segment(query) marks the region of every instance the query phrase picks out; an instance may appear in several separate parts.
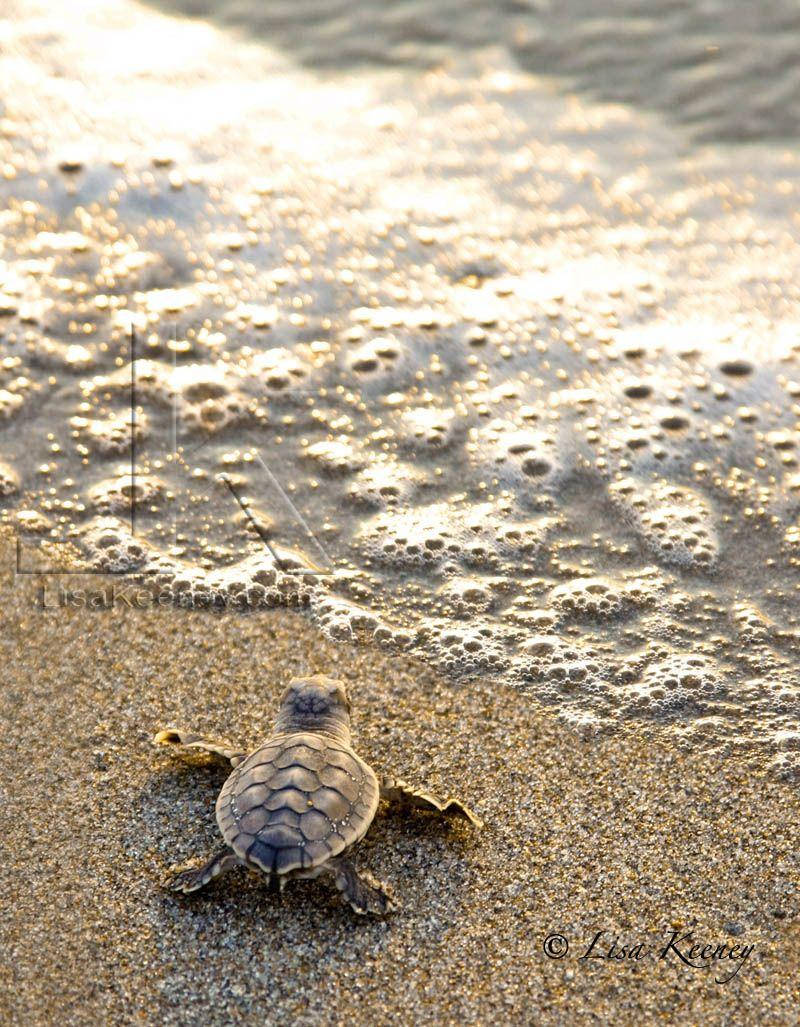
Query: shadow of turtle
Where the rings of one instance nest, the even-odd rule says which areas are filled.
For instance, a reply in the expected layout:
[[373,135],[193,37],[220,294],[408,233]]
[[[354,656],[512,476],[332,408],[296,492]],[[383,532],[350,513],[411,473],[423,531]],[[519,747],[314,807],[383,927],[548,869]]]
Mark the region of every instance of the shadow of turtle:
[[[137,845],[146,853],[141,872],[151,883],[153,901],[165,923],[178,918],[204,928],[209,920],[230,925],[235,919],[246,934],[248,922],[277,929],[283,924],[319,929],[321,916],[340,929],[376,930],[378,918],[357,916],[342,899],[331,878],[287,880],[284,891],[276,889],[262,873],[236,868],[197,892],[182,896],[164,888],[165,877],[173,868],[200,863],[224,845],[213,814],[216,797],[230,771],[226,764],[209,756],[193,754],[155,770],[133,800],[128,831],[136,836]],[[410,812],[382,804],[365,838],[350,850],[358,869],[367,870],[386,883],[398,906],[396,913],[385,919],[379,933],[398,920],[413,921],[422,913],[430,920],[436,890],[448,891],[457,905],[464,888],[472,841],[468,836],[470,828],[427,813]],[[452,907],[437,931],[435,923],[427,926],[434,935],[448,930],[453,920]],[[121,844],[126,845],[126,831],[122,831]]]

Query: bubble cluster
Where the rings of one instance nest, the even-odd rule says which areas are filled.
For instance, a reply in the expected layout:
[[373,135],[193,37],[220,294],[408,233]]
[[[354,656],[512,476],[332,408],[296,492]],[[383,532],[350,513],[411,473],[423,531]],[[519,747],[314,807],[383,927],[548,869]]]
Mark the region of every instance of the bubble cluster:
[[349,474],[364,467],[365,460],[357,452],[354,446],[346,439],[323,440],[312,444],[305,449],[304,455],[323,471],[332,474]]
[[8,497],[18,493],[20,486],[20,481],[19,476],[14,468],[7,464],[0,462],[0,497]]
[[285,551],[256,546],[236,564],[211,571],[175,558],[138,539],[125,522],[113,517],[101,517],[90,523],[83,535],[83,545],[93,566],[112,573],[138,572],[155,593],[183,607],[226,607],[241,608],[308,605],[312,592],[310,586],[316,570],[304,560]]
[[144,569],[149,559],[153,557],[155,551],[152,547],[136,538],[120,521],[112,518],[99,518],[88,526],[82,539],[91,566],[110,573],[130,572]]
[[498,632],[493,624],[482,621],[479,617],[472,617],[469,623],[462,624],[431,619],[426,626],[421,640],[431,646],[435,664],[444,671],[461,675],[470,675],[480,673],[502,673],[508,668],[509,662],[503,641],[502,632]]
[[664,563],[690,567],[710,567],[717,558],[719,546],[709,506],[706,500],[690,488],[670,483],[657,483],[650,485],[628,478],[611,484],[609,494],[615,499],[647,544]]
[[425,474],[411,464],[386,459],[375,460],[354,476],[348,486],[347,498],[357,506],[380,508],[402,505],[407,506],[427,480]]
[[11,419],[14,415],[18,413],[23,406],[24,398],[21,394],[4,389],[0,389],[0,421]]
[[131,510],[132,506],[153,508],[165,491],[164,483],[152,476],[138,476],[134,478],[127,472],[116,477],[102,481],[89,490],[89,500],[98,513],[122,513]]
[[[141,442],[147,433],[148,419],[141,411],[133,419],[129,410],[121,413],[112,413],[100,418],[90,418],[79,414],[70,419],[70,427],[75,431],[75,437],[81,439],[91,450],[95,450],[104,455],[120,455],[130,450],[132,433],[137,443]],[[87,412],[91,412],[91,407],[87,405]]]
[[642,716],[673,716],[691,709],[695,714],[706,711],[710,701],[721,697],[725,692],[725,686],[711,658],[702,655],[673,653],[663,659],[648,664],[640,678],[624,686],[622,700],[632,713]]
[[278,392],[301,386],[309,374],[308,363],[286,347],[273,347],[260,351],[246,350],[238,370],[241,380],[257,392]]
[[480,536],[483,532],[468,533],[448,505],[439,503],[406,511],[389,511],[375,515],[364,524],[359,537],[377,561],[398,567],[424,567],[466,559],[474,548],[481,546]]
[[183,425],[190,429],[198,429],[210,432],[219,432],[238,420],[244,413],[244,403],[236,388],[235,379],[228,367],[220,362],[213,364],[186,364],[173,369],[153,361],[138,361],[135,371],[138,388],[165,404],[174,407]]
[[559,468],[559,463],[555,439],[545,431],[528,428],[517,428],[505,420],[497,419],[477,433],[478,444],[487,448],[493,461],[512,475],[512,480],[528,479],[539,486]]
[[636,608],[653,606],[664,584],[659,574],[655,573],[649,576],[626,580],[597,577],[587,578],[577,578],[559,585],[552,589],[548,598],[551,606],[563,619],[583,619],[610,620]]
[[404,442],[414,449],[444,449],[453,441],[456,426],[455,411],[419,407],[409,409],[402,414],[401,421]]
[[465,577],[449,577],[437,594],[445,600],[445,607],[454,617],[466,617],[488,611],[494,601],[493,586],[502,588],[502,580],[483,579],[463,576]]
[[391,371],[395,363],[401,355],[402,349],[399,343],[393,337],[376,337],[361,345],[349,355],[349,365],[352,370],[361,374],[367,374],[381,370],[387,372]]
[[534,634],[524,641],[514,665],[514,675],[523,681],[541,681],[560,691],[567,692],[579,686],[588,679],[603,675],[602,662],[590,647],[555,634]]

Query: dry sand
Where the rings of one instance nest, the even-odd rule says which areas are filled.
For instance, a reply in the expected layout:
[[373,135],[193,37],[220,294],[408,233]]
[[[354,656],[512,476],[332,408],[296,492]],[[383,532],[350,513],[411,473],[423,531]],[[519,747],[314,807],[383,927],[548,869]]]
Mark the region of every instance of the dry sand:
[[[299,613],[284,610],[248,615],[172,609],[39,609],[40,579],[13,575],[9,548],[2,553],[3,722],[0,1019],[4,1024],[282,1024],[619,1023],[796,1024],[800,815],[795,786],[766,779],[751,767],[683,754],[629,732],[583,742],[517,691],[444,681],[418,665],[325,641]],[[404,905],[387,921],[359,920],[324,882],[295,882],[276,897],[254,876],[238,870],[194,897],[175,897],[158,886],[169,865],[207,854],[217,843],[212,806],[226,769],[199,756],[187,764],[149,744],[156,729],[174,723],[254,744],[267,731],[281,687],[294,675],[313,669],[347,678],[354,696],[356,747],[372,763],[471,802],[487,822],[482,834],[422,817],[380,815],[361,848],[359,861],[389,883]],[[735,977],[719,985],[737,963],[697,970],[651,950],[637,962],[578,958],[599,929],[627,944],[665,945],[672,929],[691,930],[696,941],[755,946]],[[544,956],[543,941],[552,931],[565,935],[572,949],[558,961]]]

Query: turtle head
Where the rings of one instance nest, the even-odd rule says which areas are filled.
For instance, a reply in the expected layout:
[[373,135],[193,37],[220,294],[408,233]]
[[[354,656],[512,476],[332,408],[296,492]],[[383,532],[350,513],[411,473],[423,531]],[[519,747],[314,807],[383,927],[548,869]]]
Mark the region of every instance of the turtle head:
[[322,675],[315,676],[293,679],[283,694],[275,726],[275,733],[321,732],[332,736],[345,743],[350,744],[350,703],[344,683]]

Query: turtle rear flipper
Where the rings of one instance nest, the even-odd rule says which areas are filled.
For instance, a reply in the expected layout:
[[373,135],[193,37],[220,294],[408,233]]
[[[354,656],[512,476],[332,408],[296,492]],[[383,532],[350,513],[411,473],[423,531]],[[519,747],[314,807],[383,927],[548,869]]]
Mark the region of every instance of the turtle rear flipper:
[[241,860],[227,848],[219,852],[206,863],[200,866],[171,872],[165,882],[165,887],[173,891],[187,893],[197,891],[222,874],[236,866],[241,865]]
[[459,817],[467,820],[480,829],[484,826],[482,820],[468,807],[455,799],[451,798],[440,800],[423,790],[415,788],[403,781],[388,777],[382,777],[380,784],[380,795],[383,800],[410,808],[434,812],[447,817]]
[[326,865],[334,875],[336,885],[355,912],[361,915],[371,914],[376,915],[384,915],[396,910],[396,904],[386,890],[384,885],[366,871],[358,872],[350,859],[331,859]]
[[157,745],[169,745],[186,749],[194,749],[216,755],[230,761],[231,765],[235,767],[245,758],[246,753],[224,741],[205,739],[199,736],[173,728],[169,728],[158,732],[154,737],[153,742]]

